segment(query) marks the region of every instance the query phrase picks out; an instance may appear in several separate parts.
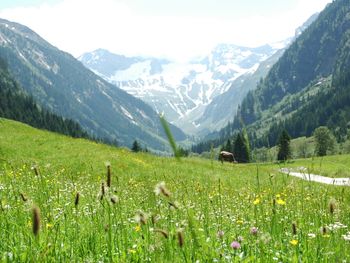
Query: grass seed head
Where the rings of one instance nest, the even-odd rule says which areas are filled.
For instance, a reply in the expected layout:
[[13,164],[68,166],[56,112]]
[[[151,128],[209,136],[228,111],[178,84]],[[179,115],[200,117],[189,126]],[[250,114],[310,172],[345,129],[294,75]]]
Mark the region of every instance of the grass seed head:
[[35,172],[33,173],[37,176],[39,176],[39,170],[37,166],[38,165],[34,165],[30,168]]
[[325,226],[324,225],[321,229],[321,233],[324,235],[328,234],[327,233],[327,227]]
[[24,194],[22,193],[20,193],[21,199],[25,202],[28,200]]
[[295,222],[293,222],[292,225],[292,234],[295,235],[297,234],[297,227]]
[[40,227],[40,211],[38,207],[34,207],[32,210],[32,227],[33,233],[36,237],[39,233]]
[[80,194],[81,193],[77,192],[75,198],[75,202],[74,203],[76,208],[78,206],[80,199]]
[[147,218],[148,218],[146,214],[142,211],[138,211],[135,217],[135,221],[140,224],[145,225],[147,222]]
[[112,204],[114,204],[118,203],[119,200],[117,196],[113,195],[110,200],[111,200]]
[[165,183],[166,182],[161,182],[157,184],[154,191],[155,191],[156,195],[158,195],[162,194],[166,197],[170,197],[171,194],[169,190],[166,188]]
[[104,199],[105,193],[105,185],[103,181],[101,184],[101,190],[100,199],[102,202],[103,197]]
[[331,214],[334,214],[336,206],[335,201],[333,198],[329,203],[329,210]]
[[110,189],[111,185],[111,167],[110,163],[106,163],[107,169],[107,187],[109,187]]
[[184,234],[182,229],[178,229],[177,232],[178,244],[180,248],[182,248],[184,244]]
[[168,203],[171,209],[178,209],[179,207],[177,202],[176,201],[174,202],[169,201]]
[[159,221],[159,215],[152,214],[151,219],[152,225],[153,225]]
[[168,239],[168,235],[169,236],[167,232],[167,231],[160,229],[154,229],[154,232],[159,233],[165,238]]

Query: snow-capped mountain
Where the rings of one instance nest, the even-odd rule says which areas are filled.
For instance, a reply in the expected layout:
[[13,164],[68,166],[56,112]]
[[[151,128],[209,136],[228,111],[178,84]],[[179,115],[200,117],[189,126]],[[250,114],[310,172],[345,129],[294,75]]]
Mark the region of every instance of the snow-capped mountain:
[[[6,63],[9,73],[28,94],[33,97],[39,105],[63,117],[75,120],[87,131],[98,138],[102,138],[106,141],[117,141],[119,145],[130,147],[135,139],[150,150],[160,152],[166,152],[170,150],[167,139],[158,115],[149,105],[106,81],[89,70],[73,57],[53,46],[26,26],[0,19],[0,57]],[[181,141],[186,140],[186,135],[179,129],[173,125],[169,125],[176,140]]]
[[227,91],[230,87],[232,82],[243,75],[249,73],[254,73],[261,63],[273,55],[284,44],[279,43],[278,45],[267,45],[256,48],[250,48],[233,45],[225,44],[218,45],[208,56],[185,63],[180,63],[163,59],[140,57],[127,57],[110,53],[109,51],[101,49],[82,55],[79,59],[83,64],[108,81],[116,85],[130,94],[143,100],[149,104],[158,112],[164,112],[167,119],[176,124],[180,125],[185,131],[193,133],[200,124],[195,122],[203,113],[207,105],[211,103],[215,97]]

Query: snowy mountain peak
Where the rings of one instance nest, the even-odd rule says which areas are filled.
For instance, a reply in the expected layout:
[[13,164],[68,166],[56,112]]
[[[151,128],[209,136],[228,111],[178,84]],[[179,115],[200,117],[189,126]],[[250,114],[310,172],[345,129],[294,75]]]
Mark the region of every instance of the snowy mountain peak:
[[108,81],[127,91],[128,93],[145,101],[153,107],[157,112],[164,112],[168,120],[181,126],[185,120],[193,126],[186,132],[193,132],[193,127],[197,128],[200,126],[194,122],[204,111],[206,106],[210,104],[216,96],[222,94],[228,90],[232,82],[244,74],[254,74],[260,63],[274,54],[282,44],[277,47],[270,45],[266,45],[256,48],[242,47],[230,44],[220,44],[213,49],[206,57],[196,60],[181,63],[162,59],[142,57],[128,57],[121,55],[114,54],[106,50],[100,49],[82,55],[79,59],[83,64]]

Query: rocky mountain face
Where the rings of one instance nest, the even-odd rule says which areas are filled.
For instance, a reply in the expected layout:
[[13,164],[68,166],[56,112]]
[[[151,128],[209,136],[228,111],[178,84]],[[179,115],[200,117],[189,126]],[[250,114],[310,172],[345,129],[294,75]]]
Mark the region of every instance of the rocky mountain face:
[[[63,117],[75,120],[87,131],[97,137],[115,140],[121,145],[131,146],[132,142],[136,139],[143,145],[155,150],[164,151],[168,149],[166,137],[157,114],[152,108],[142,101],[132,96],[101,78],[85,67],[77,60],[69,54],[61,51],[47,42],[34,32],[25,26],[5,20],[0,19],[0,55],[7,63],[9,72],[24,89],[40,104]],[[185,134],[179,129],[170,124],[174,136],[177,141],[186,139]],[[121,60],[120,65],[117,65],[117,69],[128,69],[125,61]]]
[[296,29],[294,37],[289,38],[279,43],[272,44],[275,50],[278,50],[261,62],[256,70],[249,71],[231,82],[227,91],[220,95],[214,98],[212,102],[208,105],[202,115],[197,121],[199,123],[204,127],[211,127],[205,131],[207,132],[202,132],[203,135],[219,129],[223,127],[228,123],[233,120],[239,106],[249,91],[254,90],[262,79],[266,76],[272,67],[279,59],[283,54],[286,48],[310,26],[317,18],[319,14],[315,13],[302,25]]
[[267,45],[256,48],[241,47],[234,45],[223,44],[219,45],[206,57],[183,63],[162,59],[139,57],[129,57],[113,54],[106,50],[101,49],[85,54],[78,58],[84,65],[106,80],[112,83],[136,97],[141,99],[149,104],[158,112],[163,112],[171,122],[192,134],[200,132],[204,133],[227,123],[227,116],[208,119],[203,114],[216,97],[227,92],[235,81],[241,82],[244,76],[250,76],[259,69],[260,64],[275,54],[281,48],[287,43],[279,43],[279,45]]
[[[339,142],[344,141],[348,136],[350,113],[349,103],[350,99],[350,0],[336,0],[329,4],[318,16],[314,22],[298,35],[297,39],[288,47],[278,61],[272,67],[266,76],[259,82],[257,87],[254,91],[250,91],[243,100],[235,116],[234,121],[215,134],[211,134],[211,139],[217,138],[217,142],[227,140],[244,126],[249,134],[253,147],[258,147],[275,145],[281,132],[286,129],[292,138],[304,136],[311,136],[314,130],[320,126],[326,126],[331,129]],[[210,150],[210,143],[200,150]]]

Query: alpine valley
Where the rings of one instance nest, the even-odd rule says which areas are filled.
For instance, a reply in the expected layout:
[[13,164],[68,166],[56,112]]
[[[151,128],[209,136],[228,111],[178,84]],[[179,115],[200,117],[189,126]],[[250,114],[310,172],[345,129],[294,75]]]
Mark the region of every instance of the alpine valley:
[[165,59],[146,57],[128,57],[111,53],[107,50],[99,49],[82,55],[78,59],[87,67],[110,83],[114,84],[134,96],[143,100],[153,107],[157,112],[164,113],[169,120],[189,134],[204,135],[221,128],[231,121],[239,105],[248,91],[254,89],[260,78],[264,77],[272,66],[283,53],[284,49],[316,19],[318,14],[315,14],[296,30],[295,36],[279,42],[262,46],[255,48],[243,47],[231,44],[221,44],[217,46],[206,56],[185,62],[172,61]]
[[[179,126],[186,132],[191,134],[200,132],[204,134],[222,126],[213,124],[212,119],[203,120],[206,107],[212,103],[214,98],[228,91],[235,81],[239,82],[257,71],[261,63],[272,57],[280,48],[284,48],[289,41],[285,41],[274,46],[267,45],[256,48],[239,47],[235,45],[223,44],[219,45],[206,57],[186,62],[178,62],[165,59],[141,57],[128,57],[111,53],[103,48],[84,54],[78,58],[84,65],[106,80],[149,104],[158,112],[164,112],[165,116],[174,124]],[[227,123],[226,118],[214,118],[223,126]],[[244,93],[241,88],[237,87],[239,93]]]

